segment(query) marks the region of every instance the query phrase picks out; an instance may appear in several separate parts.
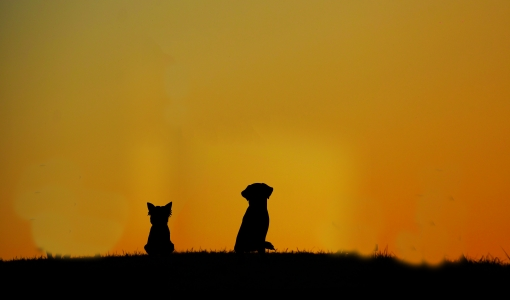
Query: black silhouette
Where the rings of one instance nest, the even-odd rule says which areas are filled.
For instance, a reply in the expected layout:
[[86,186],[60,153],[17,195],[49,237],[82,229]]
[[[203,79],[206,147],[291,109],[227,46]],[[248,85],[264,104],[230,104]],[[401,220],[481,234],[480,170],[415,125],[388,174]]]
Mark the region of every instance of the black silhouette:
[[269,216],[267,208],[267,201],[272,193],[273,188],[263,183],[255,183],[248,186],[241,194],[248,201],[249,205],[245,214],[237,236],[236,242],[234,249],[237,253],[241,253],[253,251],[258,251],[258,253],[263,254],[266,249],[274,250],[273,245],[265,240],[269,226]]
[[117,299],[131,299],[135,295],[170,295],[197,295],[203,299],[211,299],[213,294],[232,294],[263,299],[282,292],[285,296],[300,299],[312,292],[314,299],[340,298],[346,295],[353,295],[357,298],[380,298],[382,293],[389,293],[396,299],[408,299],[416,295],[432,296],[441,295],[451,295],[448,299],[470,299],[475,295],[488,295],[483,299],[503,299],[502,295],[508,295],[508,280],[510,276],[510,264],[489,255],[476,259],[462,257],[458,260],[447,260],[436,266],[425,264],[409,265],[385,251],[379,251],[370,256],[360,256],[355,253],[340,252],[335,254],[327,252],[313,253],[300,250],[279,253],[264,257],[267,263],[261,264],[259,256],[243,255],[243,264],[239,263],[238,255],[223,251],[219,252],[193,251],[174,254],[172,259],[161,259],[155,263],[149,256],[132,253],[91,257],[79,257],[52,259],[40,257],[0,260],[0,283],[3,299],[11,299],[7,295],[24,295],[18,298],[34,299],[46,295],[68,297],[72,295],[115,295]]
[[164,206],[155,206],[151,203],[147,203],[148,208],[150,217],[150,221],[152,225],[151,229],[149,234],[148,241],[144,248],[149,255],[168,255],[174,251],[174,245],[170,239],[170,231],[167,223],[171,213],[172,202],[171,202]]

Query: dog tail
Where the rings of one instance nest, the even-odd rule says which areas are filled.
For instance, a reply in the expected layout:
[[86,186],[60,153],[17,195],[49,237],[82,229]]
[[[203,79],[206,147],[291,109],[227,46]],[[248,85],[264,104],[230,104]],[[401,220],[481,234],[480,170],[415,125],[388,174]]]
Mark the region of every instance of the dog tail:
[[265,241],[264,244],[264,248],[267,249],[271,250],[275,250],[275,249],[271,242]]

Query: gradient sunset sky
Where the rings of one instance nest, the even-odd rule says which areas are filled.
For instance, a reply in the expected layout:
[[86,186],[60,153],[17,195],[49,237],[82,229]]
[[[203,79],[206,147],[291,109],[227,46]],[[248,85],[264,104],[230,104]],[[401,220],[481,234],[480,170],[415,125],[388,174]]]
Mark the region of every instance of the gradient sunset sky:
[[268,203],[271,222],[267,238],[278,250],[355,251],[370,255],[377,244],[407,261],[436,263],[445,258],[456,259],[462,254],[473,257],[489,254],[503,259],[510,248],[510,1],[341,1],[0,1],[0,258],[31,257],[48,252],[74,256],[143,251],[150,227],[146,202],[161,206],[173,201],[170,230],[177,252],[192,249],[231,250],[248,203],[239,193],[249,184],[262,181],[275,189]]

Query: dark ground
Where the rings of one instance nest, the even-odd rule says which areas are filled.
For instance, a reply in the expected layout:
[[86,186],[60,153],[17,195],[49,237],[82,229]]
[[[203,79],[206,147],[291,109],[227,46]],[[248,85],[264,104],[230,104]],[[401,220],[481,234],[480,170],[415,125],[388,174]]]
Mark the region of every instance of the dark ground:
[[24,259],[0,262],[0,288],[4,294],[14,292],[22,297],[55,295],[75,297],[84,294],[130,296],[140,293],[146,294],[157,293],[166,298],[183,294],[208,294],[221,292],[226,298],[249,298],[255,293],[261,293],[266,298],[276,298],[274,291],[283,292],[282,296],[304,296],[306,291],[318,292],[330,298],[349,298],[367,295],[413,298],[425,294],[432,296],[473,296],[483,292],[484,297],[490,294],[505,293],[498,299],[506,299],[510,294],[510,265],[501,263],[497,260],[483,259],[478,261],[466,260],[445,263],[438,267],[412,266],[402,263],[388,255],[379,255],[368,259],[352,254],[272,253],[261,256],[257,254],[238,255],[225,252],[189,252],[175,253],[168,257],[154,258],[143,255],[110,256],[98,258]]

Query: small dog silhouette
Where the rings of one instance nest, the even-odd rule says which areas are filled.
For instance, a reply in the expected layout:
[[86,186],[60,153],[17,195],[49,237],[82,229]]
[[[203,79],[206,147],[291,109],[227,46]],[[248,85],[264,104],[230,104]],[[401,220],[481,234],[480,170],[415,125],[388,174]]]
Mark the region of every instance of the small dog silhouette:
[[168,255],[174,251],[174,245],[170,239],[170,231],[167,223],[170,216],[172,212],[171,208],[173,203],[171,202],[164,206],[155,206],[151,203],[147,203],[148,208],[150,217],[150,221],[152,225],[149,235],[147,244],[143,247],[149,255]]
[[256,251],[261,254],[265,253],[265,249],[275,250],[273,245],[265,240],[269,226],[269,216],[267,208],[267,201],[272,193],[273,188],[264,183],[255,183],[248,186],[241,194],[248,201],[249,205],[243,218],[241,226],[239,230],[234,248],[235,252],[240,253]]

